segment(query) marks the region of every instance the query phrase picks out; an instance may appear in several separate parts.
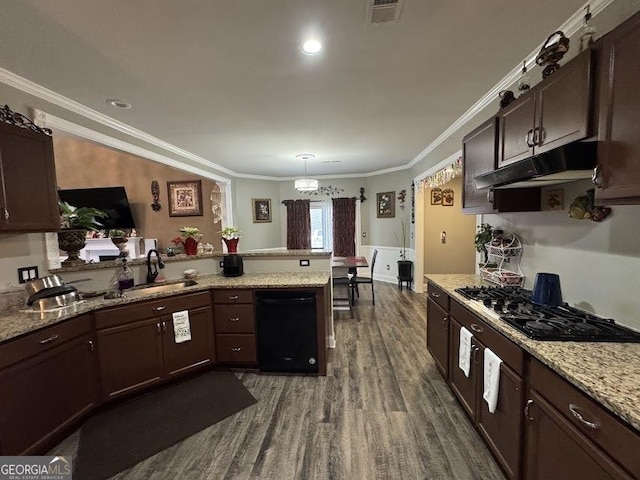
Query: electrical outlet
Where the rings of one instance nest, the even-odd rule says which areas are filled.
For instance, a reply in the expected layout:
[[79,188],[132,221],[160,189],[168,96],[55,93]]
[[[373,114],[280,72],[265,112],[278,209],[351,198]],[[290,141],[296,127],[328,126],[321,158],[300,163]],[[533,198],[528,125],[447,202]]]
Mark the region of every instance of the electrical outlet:
[[38,266],[32,266],[28,267],[17,268],[19,283],[24,284],[22,283],[27,283],[38,278],[39,277],[38,270]]
[[302,267],[306,267],[310,266],[310,260],[306,259],[304,260],[300,259],[302,260],[299,260],[299,265]]
[[366,238],[367,235],[366,232],[362,232],[362,237],[365,238]]
[[390,270],[390,265],[387,264],[386,267],[387,270]]
[[223,268],[224,266],[224,265],[223,261],[220,261],[219,264],[220,268]]

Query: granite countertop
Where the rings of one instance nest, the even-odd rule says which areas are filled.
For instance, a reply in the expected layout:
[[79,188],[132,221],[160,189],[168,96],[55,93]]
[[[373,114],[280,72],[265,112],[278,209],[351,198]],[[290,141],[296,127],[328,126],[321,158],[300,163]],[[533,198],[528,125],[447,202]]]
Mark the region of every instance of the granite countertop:
[[455,292],[456,288],[469,285],[482,285],[479,275],[446,274],[431,274],[424,277],[442,288],[454,299],[476,313],[494,328],[591,397],[640,431],[640,343],[578,342],[537,341],[529,338],[504,322],[500,322],[484,314],[484,308],[480,302],[469,300]]
[[[3,312],[0,316],[0,343],[94,310],[152,299],[186,294],[218,288],[226,289],[237,288],[313,288],[326,286],[330,279],[330,273],[325,270],[315,272],[286,272],[264,273],[247,273],[238,277],[225,277],[221,275],[213,275],[203,276],[196,279],[197,284],[177,291],[154,293],[129,298],[105,299],[101,296],[84,300],[78,304],[51,312],[43,312],[27,310],[14,310]],[[163,282],[162,284],[175,283],[182,280]]]

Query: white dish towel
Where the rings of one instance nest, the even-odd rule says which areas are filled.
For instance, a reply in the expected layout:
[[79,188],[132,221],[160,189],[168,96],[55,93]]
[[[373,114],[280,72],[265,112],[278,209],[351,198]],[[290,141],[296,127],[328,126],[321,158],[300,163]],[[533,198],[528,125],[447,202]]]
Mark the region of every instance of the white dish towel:
[[471,344],[472,336],[471,332],[464,327],[461,327],[460,331],[459,340],[459,355],[458,364],[459,368],[463,371],[466,377],[469,377],[470,370]]
[[493,414],[495,412],[497,404],[499,391],[500,367],[502,360],[493,352],[487,348],[484,351],[484,385],[483,398],[487,403],[489,412]]

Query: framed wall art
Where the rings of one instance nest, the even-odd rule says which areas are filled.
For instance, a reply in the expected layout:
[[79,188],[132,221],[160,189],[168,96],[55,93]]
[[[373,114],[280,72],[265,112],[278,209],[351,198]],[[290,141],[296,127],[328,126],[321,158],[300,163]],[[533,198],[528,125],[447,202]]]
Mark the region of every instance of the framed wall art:
[[442,190],[442,206],[453,206],[454,204],[454,193],[453,189],[451,189],[447,188],[447,189]]
[[431,205],[442,205],[442,190],[439,188],[432,188],[430,194],[431,202]]
[[543,210],[547,210],[551,211],[556,210],[563,210],[564,208],[563,189],[555,189],[543,191],[542,198],[542,204]]
[[272,222],[271,205],[271,199],[253,198],[252,201],[253,223],[268,223]]
[[377,193],[377,218],[395,218],[395,190],[390,192]]
[[191,181],[167,181],[169,204],[169,216],[173,217],[186,216],[203,216],[202,205],[202,197],[201,180],[195,180]]

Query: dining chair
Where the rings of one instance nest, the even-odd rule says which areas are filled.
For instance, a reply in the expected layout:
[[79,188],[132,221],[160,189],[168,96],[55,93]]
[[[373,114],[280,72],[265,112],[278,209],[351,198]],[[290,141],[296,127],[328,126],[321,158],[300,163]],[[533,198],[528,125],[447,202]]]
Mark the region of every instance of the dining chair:
[[[347,269],[342,267],[334,267],[332,270],[333,304],[333,309],[340,309],[345,306],[345,301],[349,309],[351,318],[353,318],[353,309],[354,305],[353,292],[353,282],[355,277],[349,274]],[[336,287],[340,288],[344,287],[346,292],[347,297],[342,297],[336,296]]]
[[358,285],[363,284],[371,284],[372,296],[372,302],[375,306],[375,296],[373,280],[374,269],[378,252],[376,248],[373,253],[371,265],[371,277],[363,276],[354,276],[352,280],[353,281],[352,288],[359,297]]

